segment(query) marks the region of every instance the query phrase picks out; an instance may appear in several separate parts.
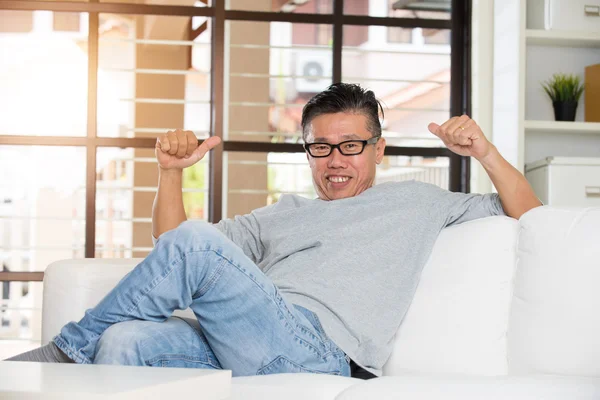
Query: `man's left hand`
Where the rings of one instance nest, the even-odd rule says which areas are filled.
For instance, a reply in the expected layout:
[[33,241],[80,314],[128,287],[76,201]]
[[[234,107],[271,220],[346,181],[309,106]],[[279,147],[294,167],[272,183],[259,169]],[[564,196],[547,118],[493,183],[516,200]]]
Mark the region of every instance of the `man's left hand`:
[[440,138],[447,147],[449,149],[455,153],[462,156],[472,156],[479,160],[487,156],[494,146],[489,142],[476,122],[466,115],[458,117],[454,117],[445,122],[441,126],[435,123],[430,123],[428,126],[429,131]]

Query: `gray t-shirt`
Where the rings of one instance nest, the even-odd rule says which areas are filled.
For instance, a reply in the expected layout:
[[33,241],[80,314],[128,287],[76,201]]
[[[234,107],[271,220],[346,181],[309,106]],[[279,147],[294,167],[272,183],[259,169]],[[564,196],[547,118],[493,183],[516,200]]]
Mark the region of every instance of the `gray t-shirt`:
[[377,375],[381,375],[381,369],[391,354],[394,337],[412,301],[422,269],[427,261],[440,231],[446,226],[484,217],[504,214],[498,194],[485,195],[453,193],[432,185],[414,181],[376,185],[355,197],[331,201],[304,198],[294,195],[283,195],[276,204],[255,210],[249,214],[221,221],[215,226],[241,248],[273,282],[288,301],[306,308],[317,314],[324,329],[331,339],[359,365]]

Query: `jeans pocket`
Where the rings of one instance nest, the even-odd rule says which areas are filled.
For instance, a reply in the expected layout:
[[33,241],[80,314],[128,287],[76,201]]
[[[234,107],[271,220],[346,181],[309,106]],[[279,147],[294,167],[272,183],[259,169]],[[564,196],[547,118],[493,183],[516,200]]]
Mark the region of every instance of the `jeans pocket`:
[[279,356],[264,367],[257,371],[257,375],[265,375],[283,373],[312,373],[319,374],[340,375],[340,369],[327,370],[326,368],[322,369],[311,368],[303,366],[290,360],[284,356]]
[[294,305],[298,312],[304,316],[306,320],[311,326],[301,325],[301,329],[313,337],[313,338],[318,344],[322,352],[322,356],[326,356],[337,351],[342,352],[335,343],[329,337],[322,326],[318,317],[315,313],[299,305]]
[[315,313],[301,306],[294,304],[294,307],[307,319],[323,341],[327,340],[328,338],[321,324],[319,319]]

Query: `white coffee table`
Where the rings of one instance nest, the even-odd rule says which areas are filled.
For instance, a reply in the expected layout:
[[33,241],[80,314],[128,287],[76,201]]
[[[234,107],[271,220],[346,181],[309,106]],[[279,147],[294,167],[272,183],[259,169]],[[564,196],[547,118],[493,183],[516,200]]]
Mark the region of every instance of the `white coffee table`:
[[157,399],[178,399],[223,400],[230,396],[231,384],[231,371],[223,371],[196,369],[137,367],[123,366],[62,364],[0,361],[0,400],[17,399],[42,399],[46,400],[97,399],[126,400],[142,399],[146,400]]

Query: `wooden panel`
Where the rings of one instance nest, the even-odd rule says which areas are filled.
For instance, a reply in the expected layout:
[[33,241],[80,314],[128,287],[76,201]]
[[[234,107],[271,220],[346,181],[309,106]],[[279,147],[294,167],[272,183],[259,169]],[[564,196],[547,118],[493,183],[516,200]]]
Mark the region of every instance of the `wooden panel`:
[[600,64],[587,66],[585,69],[585,85],[584,98],[585,102],[584,119],[587,122],[600,122]]

